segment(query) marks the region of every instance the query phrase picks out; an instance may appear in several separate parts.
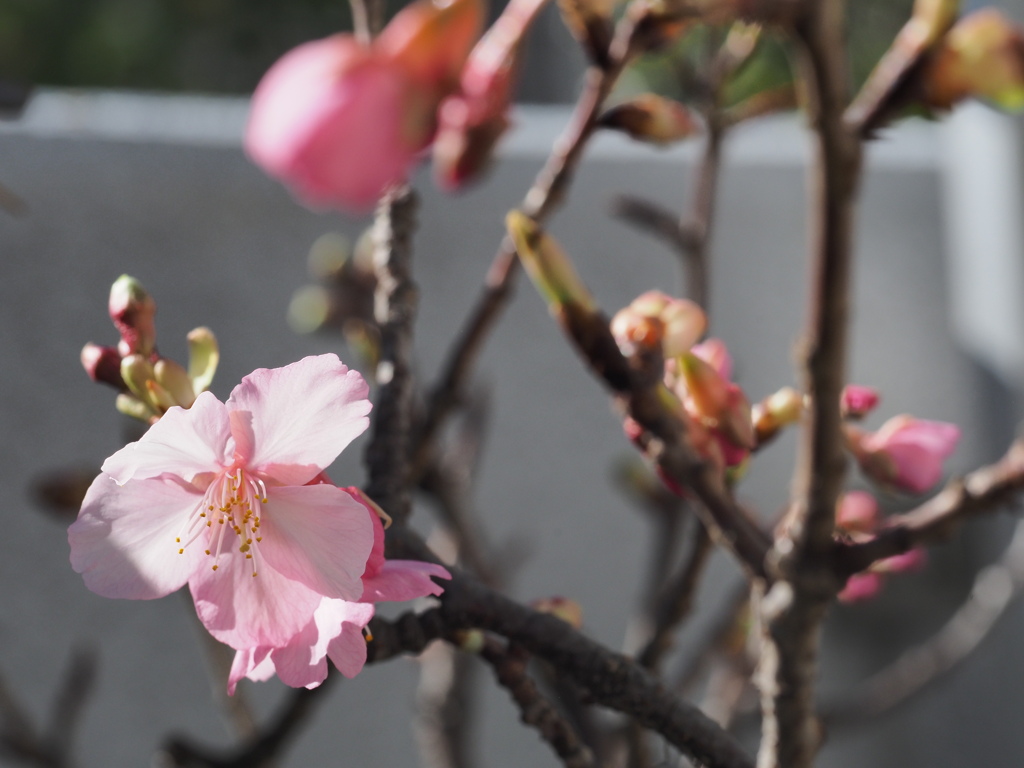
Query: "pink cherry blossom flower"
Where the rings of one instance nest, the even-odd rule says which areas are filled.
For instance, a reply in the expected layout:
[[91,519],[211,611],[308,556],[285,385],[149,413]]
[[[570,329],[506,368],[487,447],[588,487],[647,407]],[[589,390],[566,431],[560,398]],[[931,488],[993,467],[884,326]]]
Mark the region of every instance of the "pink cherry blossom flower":
[[110,598],[157,599],[188,583],[201,622],[217,639],[236,649],[277,648],[287,644],[313,620],[361,622],[359,609],[321,608],[325,600],[358,602],[365,592],[363,577],[374,552],[374,526],[364,506],[345,490],[326,484],[309,485],[368,424],[367,385],[358,372],[351,371],[333,355],[321,355],[277,369],[260,369],[244,378],[224,404],[209,392],[201,393],[189,410],[173,406],[142,438],[109,457],[87,493],[78,519],[69,529],[72,565],[92,591]]
[[907,415],[901,415],[888,420],[877,432],[871,433],[849,427],[847,432],[851,449],[865,473],[877,482],[914,493],[924,493],[933,487],[942,477],[944,460],[953,453],[961,433],[956,425],[943,422],[920,420]]
[[[228,678],[228,694],[233,694],[238,681],[244,677],[258,681],[270,679],[275,673],[286,685],[313,688],[321,684],[327,675],[327,658],[345,676],[354,677],[365,664],[367,653],[363,631],[374,614],[374,603],[384,601],[402,601],[430,595],[438,595],[444,590],[430,578],[450,578],[448,571],[442,567],[431,563],[384,559],[384,528],[378,515],[365,507],[374,529],[374,543],[363,577],[363,594],[358,602],[324,597],[302,629],[285,643],[279,646],[265,645],[238,650]],[[345,489],[358,501],[364,497],[356,488]]]

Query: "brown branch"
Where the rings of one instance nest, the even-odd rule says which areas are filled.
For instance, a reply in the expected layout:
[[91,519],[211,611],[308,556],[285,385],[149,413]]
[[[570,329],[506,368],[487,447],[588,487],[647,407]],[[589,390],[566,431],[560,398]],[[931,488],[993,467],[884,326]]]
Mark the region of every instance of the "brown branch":
[[416,289],[410,276],[411,240],[415,227],[416,195],[408,186],[388,193],[380,203],[374,226],[374,267],[377,278],[375,298],[375,316],[380,328],[380,348],[376,377],[379,388],[372,421],[372,436],[365,455],[368,472],[367,494],[399,524],[406,520],[410,512],[408,463],[413,385],[411,366],[413,321],[417,304]]
[[506,647],[492,638],[486,638],[479,655],[491,666],[500,685],[506,689],[519,709],[522,722],[536,729],[542,739],[548,743],[567,768],[591,768],[595,765],[594,756],[569,723],[540,691],[527,674],[528,655],[517,645],[509,643]]
[[957,667],[981,644],[1013,601],[1024,589],[1024,522],[1018,522],[1012,540],[998,562],[985,568],[978,574],[968,597],[945,625],[929,640],[907,651],[889,665],[871,676],[846,696],[823,707],[822,716],[828,725],[854,725],[886,713],[921,693],[924,689]]
[[902,553],[916,546],[927,544],[947,538],[958,525],[971,517],[993,511],[1008,503],[1024,490],[1024,440],[1016,440],[999,461],[971,472],[961,479],[952,480],[939,494],[907,513],[890,517],[876,537],[866,542],[837,545],[836,564],[841,580],[866,568],[876,561]]
[[[527,608],[488,588],[469,576],[456,572],[447,584],[439,607],[419,615],[405,614],[393,623],[377,619],[371,624],[374,639],[368,646],[369,661],[381,661],[403,652],[419,652],[431,641],[457,630],[475,628],[491,631],[523,646],[529,653],[550,663],[587,692],[596,703],[630,715],[642,725],[659,733],[685,754],[712,768],[752,768],[752,763],[731,737],[694,707],[679,699],[632,661],[587,638],[556,617]],[[433,559],[422,543],[411,531],[392,529],[397,555],[422,559]]]
[[[485,342],[511,296],[519,265],[513,245],[507,235],[502,241],[486,278],[484,288],[449,352],[437,382],[430,392],[425,416],[419,427],[412,462],[412,476],[417,479],[429,466],[438,432],[446,419],[461,402],[474,364]],[[583,88],[569,122],[521,204],[522,209],[542,222],[562,201],[587,143],[594,133],[602,105],[625,66],[635,53],[635,24],[629,14],[618,23],[609,54],[609,61],[605,67],[591,66],[587,71]]]
[[773,553],[778,578],[761,600],[763,643],[758,678],[763,715],[758,768],[810,768],[822,738],[814,710],[814,687],[817,671],[821,624],[827,606],[840,586],[830,563],[836,501],[842,486],[845,468],[839,401],[845,377],[855,195],[859,177],[860,140],[845,127],[842,116],[847,90],[843,0],[823,0],[807,4],[806,17],[797,25],[796,34],[811,123],[817,139],[817,159],[812,190],[812,255],[810,308],[806,337],[805,390],[811,398],[794,482],[795,500],[785,519]]

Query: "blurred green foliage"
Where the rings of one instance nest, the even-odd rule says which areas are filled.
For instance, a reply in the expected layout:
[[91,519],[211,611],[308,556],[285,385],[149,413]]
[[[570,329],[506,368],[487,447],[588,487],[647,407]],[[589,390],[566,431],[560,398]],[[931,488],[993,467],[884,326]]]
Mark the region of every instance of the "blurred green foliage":
[[1,0],[0,5],[0,79],[28,84],[232,92],[250,92],[266,68],[286,50],[304,41],[325,36],[351,27],[346,0]]
[[[724,31],[699,27],[684,35],[672,48],[639,59],[631,73],[631,82],[627,85],[628,91],[649,90],[686,102],[699,98],[701,74],[724,37]],[[852,0],[848,5],[848,38],[849,42],[851,85],[855,88],[862,84],[909,16],[913,0]],[[777,89],[792,83],[791,57],[787,42],[771,29],[765,29],[755,51],[724,86],[723,106],[731,106],[763,91]]]

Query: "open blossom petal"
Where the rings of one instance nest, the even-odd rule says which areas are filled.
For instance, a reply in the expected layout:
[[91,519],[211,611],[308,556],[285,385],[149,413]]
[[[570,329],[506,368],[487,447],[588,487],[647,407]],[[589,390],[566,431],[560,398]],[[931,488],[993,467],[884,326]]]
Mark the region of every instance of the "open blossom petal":
[[120,487],[111,476],[101,474],[91,485],[85,497],[79,518],[69,529],[72,568],[83,575],[87,587],[94,592],[110,598],[149,599],[165,596],[183,586],[203,555],[201,550],[192,547],[180,555],[178,542],[187,512],[201,500],[201,493],[171,477],[131,481]]
[[364,507],[343,490],[327,484],[274,488],[270,492],[270,502],[263,507],[262,541],[258,549],[266,563],[284,576],[301,582],[325,597],[357,600],[363,592],[361,577],[373,544],[373,529]]
[[335,355],[328,354],[304,359],[282,368],[257,370],[242,380],[232,393],[227,403],[238,452],[250,466],[261,470],[269,481],[283,485],[304,485],[328,466],[352,440],[367,428],[370,408],[367,383],[358,372],[349,370]]
[[137,441],[126,446],[107,459],[101,470],[122,485],[129,479],[140,480],[170,473],[191,482],[197,475],[215,470],[229,460],[233,448],[230,443],[231,433],[227,408],[211,393],[205,392],[200,394],[190,409],[172,408]]
[[364,578],[364,590],[362,600],[375,602],[388,601],[404,601],[428,595],[440,595],[443,591],[443,587],[433,581],[431,577],[450,579],[450,573],[443,567],[435,564],[417,561],[391,560],[385,562],[378,573],[371,577]]
[[210,633],[220,641],[236,649],[285,645],[303,628],[323,597],[302,583],[284,576],[266,563],[256,561],[257,576],[253,577],[254,570],[253,561],[238,557],[220,558],[217,572],[210,567],[201,567],[189,582],[199,618]]

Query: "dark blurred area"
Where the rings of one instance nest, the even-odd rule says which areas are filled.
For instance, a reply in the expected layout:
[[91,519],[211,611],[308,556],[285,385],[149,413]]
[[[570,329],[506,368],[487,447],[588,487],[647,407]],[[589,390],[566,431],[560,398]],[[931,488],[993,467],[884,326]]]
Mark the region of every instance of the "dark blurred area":
[[[343,0],[6,0],[0,4],[0,81],[28,85],[243,94],[251,91],[267,67],[286,50],[305,41],[351,28],[349,5]],[[533,31],[521,95],[523,101],[572,101],[584,60],[552,7]],[[850,4],[853,78],[862,81],[909,13],[912,0],[860,0]],[[636,66],[642,82],[667,95],[685,96],[685,62],[699,52],[701,36],[687,35],[674,48],[646,58]],[[783,44],[768,37],[736,86],[737,96],[789,81],[787,57]],[[404,4],[399,0],[388,2],[389,15]],[[495,16],[503,3],[497,2],[489,11]]]

